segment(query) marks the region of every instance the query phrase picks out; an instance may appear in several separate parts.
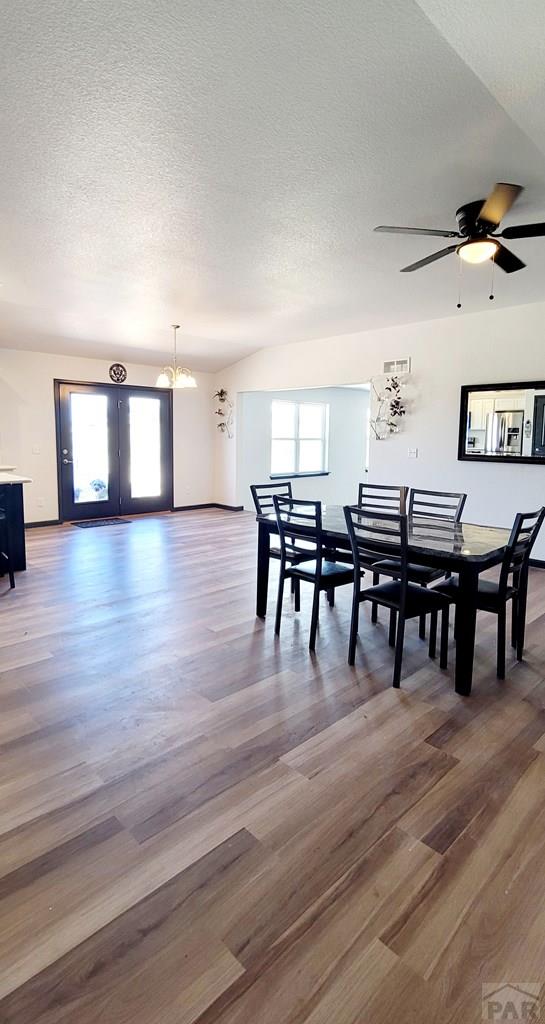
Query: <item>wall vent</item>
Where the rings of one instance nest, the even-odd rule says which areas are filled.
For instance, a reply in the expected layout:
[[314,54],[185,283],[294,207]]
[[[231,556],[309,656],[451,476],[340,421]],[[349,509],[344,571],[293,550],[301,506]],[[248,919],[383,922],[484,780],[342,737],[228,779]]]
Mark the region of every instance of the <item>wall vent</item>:
[[411,367],[411,358],[405,358],[403,359],[389,360],[384,362],[383,367],[383,373],[389,376],[410,373]]

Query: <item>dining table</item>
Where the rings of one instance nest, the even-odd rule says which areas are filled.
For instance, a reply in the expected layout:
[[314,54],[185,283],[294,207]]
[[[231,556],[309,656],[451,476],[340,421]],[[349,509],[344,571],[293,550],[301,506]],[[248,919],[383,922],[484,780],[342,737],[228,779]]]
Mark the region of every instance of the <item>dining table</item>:
[[[509,529],[462,522],[455,522],[430,516],[408,516],[408,555],[410,563],[441,569],[448,573],[457,573],[459,580],[459,598],[456,607],[455,652],[455,689],[459,695],[470,696],[472,685],[476,628],[478,579],[481,573],[501,563],[504,557],[510,536]],[[278,532],[275,513],[257,514],[258,532],[256,606],[256,616],[265,618],[267,609],[271,535]],[[350,543],[342,506],[322,504],[322,538],[325,549],[341,561],[343,551],[350,551]],[[365,548],[372,552],[377,550],[377,557],[399,555],[399,547],[387,538],[372,539],[371,534]]]

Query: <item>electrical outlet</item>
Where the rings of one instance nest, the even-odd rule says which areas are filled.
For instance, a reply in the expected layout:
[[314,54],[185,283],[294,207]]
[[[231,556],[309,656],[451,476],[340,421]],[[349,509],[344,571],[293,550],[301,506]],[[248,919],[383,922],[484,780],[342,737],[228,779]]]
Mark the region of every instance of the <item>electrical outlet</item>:
[[41,454],[41,450],[40,446],[36,445],[32,447],[32,454],[35,455],[39,455]]
[[45,503],[43,497],[38,497],[36,503],[38,508],[43,508]]
[[419,448],[416,447],[412,448],[408,448],[408,458],[413,459],[419,458],[418,457],[418,449]]

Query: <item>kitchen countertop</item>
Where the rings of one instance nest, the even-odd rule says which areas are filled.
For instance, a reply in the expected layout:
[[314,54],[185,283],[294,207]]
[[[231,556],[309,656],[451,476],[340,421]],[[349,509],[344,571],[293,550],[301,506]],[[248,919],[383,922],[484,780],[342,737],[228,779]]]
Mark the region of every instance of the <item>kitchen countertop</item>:
[[32,482],[32,479],[28,477],[15,474],[0,468],[0,485],[20,484]]

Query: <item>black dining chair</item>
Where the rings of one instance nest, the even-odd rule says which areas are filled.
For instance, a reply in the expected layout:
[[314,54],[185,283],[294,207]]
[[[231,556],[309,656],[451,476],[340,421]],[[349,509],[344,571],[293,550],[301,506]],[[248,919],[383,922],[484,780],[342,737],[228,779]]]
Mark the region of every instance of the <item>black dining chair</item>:
[[[409,490],[408,486],[385,485],[364,483],[360,482],[358,486],[358,506],[365,511],[379,514],[383,513],[406,514],[407,499]],[[373,584],[377,585],[380,581],[380,573],[374,570],[374,564],[376,560],[376,554],[370,553],[368,559],[361,551],[360,556],[360,563],[364,569],[372,572]],[[373,604],[371,613],[373,622],[378,622],[378,606]]]
[[5,509],[0,507],[0,576],[3,576],[5,571],[7,570],[11,590],[15,588],[15,578],[13,568],[13,559],[11,547],[10,529],[7,514]]
[[[429,650],[430,657],[435,657],[438,614],[441,613],[440,668],[446,668],[448,655],[449,597],[410,582],[409,575],[407,516],[388,512],[379,514],[362,510],[359,506],[345,506],[344,511],[354,562],[354,585],[348,659],[349,665],[354,665],[359,621],[359,607],[364,600],[390,609],[390,622],[389,641],[391,646],[395,645],[393,687],[399,687],[400,683],[405,627],[406,620],[430,614],[430,627]],[[362,589],[360,571],[360,551],[367,558],[370,544],[379,549],[382,545],[385,556],[394,547],[400,551],[398,577],[387,582]]]
[[[459,523],[468,494],[455,492],[444,492],[416,489],[411,489],[409,498],[408,509],[409,517],[424,520],[433,520],[439,523]],[[430,584],[451,575],[443,568],[434,568],[410,563],[408,569],[409,581],[427,588]],[[372,567],[374,572],[379,569],[379,574],[396,578],[399,574],[399,560],[395,558],[388,558],[378,562]],[[419,630],[419,637],[424,640],[426,635],[425,615],[420,619]]]
[[[273,498],[275,494],[281,497],[292,498],[292,486],[291,481],[279,481],[275,483],[249,485],[257,515],[275,514]],[[269,542],[270,546],[269,551],[270,558],[280,560],[281,556],[280,542],[271,534]],[[307,550],[307,557],[312,557],[314,550],[314,544],[301,541],[300,547]],[[328,595],[331,605],[333,602],[333,591]],[[291,591],[295,593],[295,583],[292,579]]]
[[[511,641],[516,650],[517,661],[523,660],[529,564],[532,549],[545,517],[545,506],[538,511],[530,513],[520,513],[516,515],[502,563],[498,581],[478,578],[477,609],[496,614],[498,619],[497,642],[497,676],[501,679],[505,678],[506,619],[508,602],[512,601],[512,622]],[[453,577],[435,586],[434,591],[442,594],[456,605],[459,597],[458,577]]]
[[[273,499],[275,494],[281,497],[292,498],[292,485],[290,480],[275,483],[255,484],[250,485],[250,490],[256,511],[257,515],[275,514]],[[271,557],[280,557],[280,549],[278,546],[276,556],[273,555],[271,550]]]
[[357,505],[366,511],[370,511],[379,513],[386,512],[405,514],[409,489],[407,486],[399,486],[363,483],[359,482]]
[[[310,630],[309,649],[314,652],[319,613],[319,598],[321,590],[329,593],[339,586],[351,584],[354,578],[354,566],[338,561],[330,561],[326,556],[322,531],[322,502],[300,500],[273,495],[273,500],[276,513],[280,541],[281,557],[275,625],[275,633],[279,636],[281,623],[284,583],[286,579],[293,579],[295,586],[295,611],[300,611],[300,582],[310,583],[314,588]],[[309,559],[309,552],[301,549],[299,545],[304,541],[313,543],[315,550],[313,559]]]

